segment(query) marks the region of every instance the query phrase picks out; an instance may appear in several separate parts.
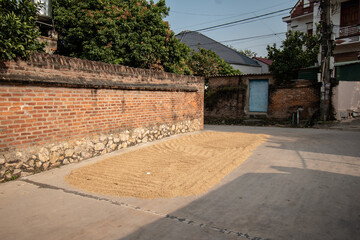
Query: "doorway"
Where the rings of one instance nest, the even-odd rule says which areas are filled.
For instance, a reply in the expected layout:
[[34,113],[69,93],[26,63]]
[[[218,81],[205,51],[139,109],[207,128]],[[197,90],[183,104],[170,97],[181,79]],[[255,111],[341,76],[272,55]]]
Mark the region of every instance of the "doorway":
[[268,95],[269,83],[268,79],[258,79],[254,80],[250,80],[249,83],[249,111],[252,112],[267,112],[268,108]]

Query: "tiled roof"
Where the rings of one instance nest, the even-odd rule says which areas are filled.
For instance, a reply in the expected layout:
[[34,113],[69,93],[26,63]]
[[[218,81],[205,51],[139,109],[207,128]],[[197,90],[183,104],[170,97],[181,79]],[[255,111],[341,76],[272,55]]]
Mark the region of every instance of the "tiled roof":
[[271,65],[272,64],[272,60],[267,59],[265,58],[257,57],[253,57],[253,59],[255,59],[264,63],[268,65]]
[[214,51],[217,55],[226,62],[230,64],[243,65],[249,66],[260,67],[260,65],[254,60],[228,47],[202,34],[198,32],[192,31],[184,31],[176,35],[176,36],[180,41],[188,45],[192,50],[198,51],[198,46],[205,49]]

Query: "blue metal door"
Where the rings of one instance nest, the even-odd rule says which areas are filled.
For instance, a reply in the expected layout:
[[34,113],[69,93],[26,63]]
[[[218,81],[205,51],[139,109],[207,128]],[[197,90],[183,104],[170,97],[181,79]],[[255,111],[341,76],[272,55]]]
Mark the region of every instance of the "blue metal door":
[[261,79],[257,80],[250,80],[249,97],[249,111],[254,112],[267,112],[268,108],[268,88],[269,84],[267,79]]

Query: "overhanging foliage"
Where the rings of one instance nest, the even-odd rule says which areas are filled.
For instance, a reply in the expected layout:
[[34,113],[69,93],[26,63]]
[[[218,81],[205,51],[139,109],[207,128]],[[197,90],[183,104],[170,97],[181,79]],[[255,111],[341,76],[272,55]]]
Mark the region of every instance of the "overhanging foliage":
[[39,5],[35,4],[30,0],[1,0],[0,3],[0,60],[10,60],[18,58],[27,59],[33,51],[40,51],[44,45],[39,43],[37,39],[40,35],[40,33],[36,25],[37,13],[40,7]]

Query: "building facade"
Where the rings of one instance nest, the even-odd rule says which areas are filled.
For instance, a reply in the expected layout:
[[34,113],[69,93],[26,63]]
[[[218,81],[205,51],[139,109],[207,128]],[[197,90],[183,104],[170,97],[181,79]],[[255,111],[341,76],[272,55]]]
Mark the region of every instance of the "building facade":
[[[338,85],[332,89],[332,101],[334,109],[334,115],[337,119],[341,119],[360,115],[360,76],[359,72],[360,64],[359,60],[360,56],[360,0],[331,0],[331,19],[333,35],[332,37],[334,45],[333,55],[334,57],[334,66],[333,76],[338,81]],[[320,1],[308,0],[299,0],[291,11],[289,16],[282,18],[287,25],[287,30],[298,31],[311,34],[315,33],[321,21]]]
[[[331,0],[331,20],[333,27],[333,38],[335,46],[333,54],[336,62],[356,61],[360,56],[360,7],[359,0]],[[311,34],[315,33],[320,22],[320,5],[319,1],[307,0],[299,0],[291,11],[289,16],[283,18],[283,20],[287,25],[287,30],[298,31]]]

